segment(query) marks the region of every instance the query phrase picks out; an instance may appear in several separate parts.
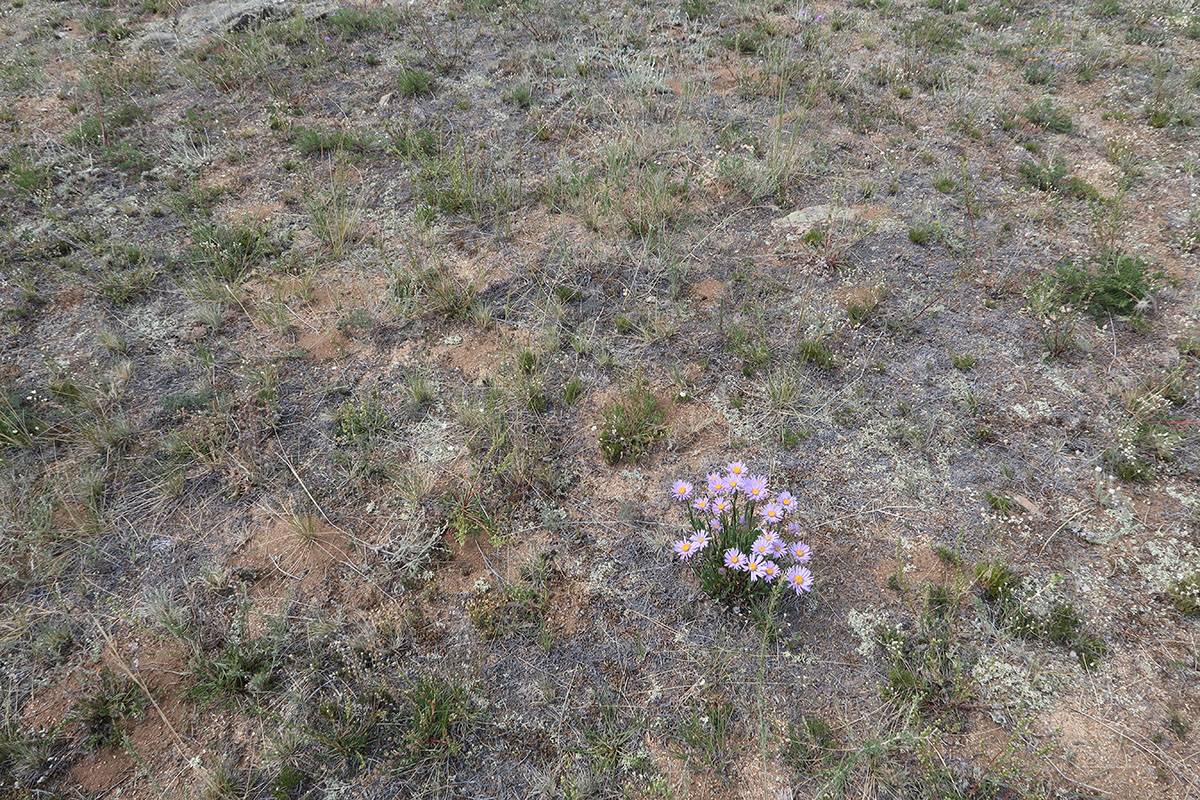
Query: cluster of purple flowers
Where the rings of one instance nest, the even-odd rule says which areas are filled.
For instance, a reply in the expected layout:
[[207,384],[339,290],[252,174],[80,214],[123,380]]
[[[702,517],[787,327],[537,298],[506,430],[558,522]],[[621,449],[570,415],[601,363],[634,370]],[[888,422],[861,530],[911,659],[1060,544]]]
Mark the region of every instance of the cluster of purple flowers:
[[764,588],[780,579],[798,595],[812,590],[813,577],[806,565],[812,559],[812,549],[801,539],[799,525],[790,518],[797,507],[797,498],[787,491],[771,494],[766,476],[750,474],[742,461],[727,464],[725,474],[715,472],[707,476],[707,493],[696,493],[694,484],[684,480],[674,481],[671,494],[680,504],[686,502],[693,535],[674,543],[673,548],[678,557],[696,570],[710,595],[725,596],[730,585],[741,584],[747,589]]

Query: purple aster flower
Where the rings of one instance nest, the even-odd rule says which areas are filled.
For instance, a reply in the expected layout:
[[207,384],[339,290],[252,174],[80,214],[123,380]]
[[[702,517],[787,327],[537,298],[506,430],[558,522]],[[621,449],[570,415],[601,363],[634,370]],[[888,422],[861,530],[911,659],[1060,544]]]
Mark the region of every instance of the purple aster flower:
[[682,540],[674,543],[674,549],[681,560],[688,560],[699,550],[691,540]]
[[698,496],[695,501],[693,501],[692,507],[700,511],[708,511],[712,500],[707,496]]
[[718,532],[722,530],[723,526],[719,518],[714,517],[709,521],[709,526],[713,531]]
[[761,500],[767,498],[767,479],[763,476],[750,476],[743,481],[741,487],[741,491],[750,498],[754,500]]
[[752,582],[757,581],[762,575],[762,571],[764,560],[761,556],[755,555],[751,555],[745,562],[744,570],[750,573],[750,578]]
[[716,497],[711,504],[711,508],[714,514],[718,515],[726,513],[730,508],[730,504],[728,500],[723,497]]
[[742,485],[745,479],[743,476],[730,473],[723,477],[724,486],[726,490],[731,492],[739,489]]
[[674,497],[681,502],[685,501],[692,495],[693,487],[692,483],[682,480],[676,480],[673,485],[672,492]]
[[785,530],[788,536],[792,538],[798,538],[800,530],[799,523],[792,521],[787,523]]
[[776,502],[786,511],[792,510],[796,504],[796,498],[789,492],[785,490],[778,495]]
[[760,536],[753,544],[751,548],[751,553],[756,556],[767,557],[771,555],[772,543],[770,539],[765,536]]
[[773,561],[768,560],[761,563],[761,572],[760,576],[765,582],[770,583],[774,581],[780,574],[780,570],[777,564]]
[[719,473],[710,473],[707,477],[709,492],[713,494],[721,494],[724,490],[724,483]]
[[745,555],[735,548],[728,548],[724,554],[724,565],[730,569],[743,569],[747,559]]
[[738,477],[744,477],[747,473],[746,467],[744,463],[739,461],[735,461],[726,465],[726,470],[728,473]]
[[811,548],[806,544],[802,542],[796,542],[788,547],[793,559],[797,563],[805,563],[810,561],[812,556]]
[[771,542],[771,555],[777,557],[787,552],[787,547],[783,541],[772,533],[771,536],[774,537]]
[[770,503],[761,507],[758,512],[764,519],[768,523],[777,523],[782,521],[784,513],[783,507],[776,503]]
[[797,595],[810,591],[812,587],[813,579],[811,573],[807,568],[798,565],[790,568],[785,575],[786,581],[788,586],[795,590]]
[[694,551],[698,552],[706,548],[711,541],[711,537],[706,532],[698,531],[690,539],[690,541],[694,547]]

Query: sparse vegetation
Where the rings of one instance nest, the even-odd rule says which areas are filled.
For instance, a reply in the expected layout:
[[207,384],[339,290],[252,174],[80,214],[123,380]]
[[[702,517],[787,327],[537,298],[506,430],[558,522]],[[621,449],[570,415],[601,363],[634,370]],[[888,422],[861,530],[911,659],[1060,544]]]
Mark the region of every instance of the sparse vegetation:
[[406,69],[401,73],[399,85],[400,94],[407,98],[413,98],[427,96],[433,94],[433,75],[418,69]]
[[1183,614],[1189,616],[1200,616],[1200,571],[1174,582],[1168,589],[1168,595],[1173,605]]
[[603,410],[599,444],[605,460],[610,465],[639,458],[647,453],[651,445],[665,434],[665,412],[661,402],[651,389],[647,380],[642,375],[635,375],[613,400]]
[[1020,174],[1027,183],[1043,191],[1054,191],[1079,200],[1098,200],[1100,196],[1097,189],[1076,176],[1068,174],[1065,162],[1060,158],[1053,158],[1043,162],[1039,162],[1031,159],[1023,162],[1019,168]]
[[282,251],[282,247],[272,240],[271,233],[262,227],[248,223],[236,223],[228,227],[215,223],[203,223],[192,230],[193,245],[188,252],[188,262],[202,274],[232,284],[240,283],[251,272]]
[[141,713],[146,704],[146,699],[140,688],[127,678],[120,677],[107,667],[102,667],[92,688],[76,702],[74,716],[84,730],[84,746],[93,749],[117,744],[126,733],[125,719],[135,717]]
[[389,421],[387,410],[378,391],[363,393],[354,398],[347,399],[338,406],[334,414],[335,432],[338,439],[348,444],[363,444],[371,441],[388,429]]
[[[1200,250],[1200,21],[1186,3],[842,0],[820,3],[625,2],[211,3],[13,0],[0,26],[0,737],[0,798],[93,798],[504,797],[643,800],[750,797],[1078,800],[1099,796],[1170,800],[1196,794],[1195,624],[1200,612],[1197,492],[1200,348],[1196,253]],[[770,497],[714,523],[707,476],[737,456],[771,477]],[[759,567],[672,567],[673,545],[751,531]],[[801,579],[800,596],[776,597],[765,560]],[[696,481],[684,503],[665,503],[676,475]],[[776,543],[813,543],[813,566],[783,552]],[[786,485],[788,518],[765,521]]]
[[1161,271],[1155,270],[1143,259],[1116,251],[1111,251],[1081,262],[1069,261],[1059,266],[1056,278],[1063,288],[1065,299],[1072,304],[1090,311],[1094,315],[1116,314],[1130,316],[1139,312],[1143,303],[1160,284],[1164,277]]

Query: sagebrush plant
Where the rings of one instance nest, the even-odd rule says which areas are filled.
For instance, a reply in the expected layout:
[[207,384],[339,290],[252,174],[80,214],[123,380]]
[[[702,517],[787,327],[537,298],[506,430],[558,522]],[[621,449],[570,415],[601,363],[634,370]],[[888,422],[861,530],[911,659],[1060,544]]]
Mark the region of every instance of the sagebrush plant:
[[787,490],[775,495],[768,492],[768,478],[761,475],[751,475],[742,461],[727,464],[725,475],[715,471],[707,476],[707,493],[699,495],[691,482],[676,480],[671,495],[686,506],[691,535],[674,543],[673,548],[678,558],[692,568],[707,595],[717,600],[753,600],[769,597],[776,588],[776,580],[782,578],[781,587],[793,590],[797,596],[812,590],[813,576],[805,565],[811,561],[813,549],[800,538],[800,524],[793,519],[799,501]]

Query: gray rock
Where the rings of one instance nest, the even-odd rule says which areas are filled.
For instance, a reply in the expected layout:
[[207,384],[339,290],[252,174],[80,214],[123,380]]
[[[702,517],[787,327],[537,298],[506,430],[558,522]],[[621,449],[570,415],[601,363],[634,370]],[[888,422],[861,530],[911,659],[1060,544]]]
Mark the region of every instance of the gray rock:
[[802,236],[817,226],[826,224],[859,222],[865,227],[864,232],[893,232],[902,231],[906,228],[900,221],[891,216],[889,211],[885,206],[877,205],[847,207],[828,204],[818,204],[794,211],[773,221],[774,226]]
[[148,51],[167,52],[174,50],[179,44],[178,36],[170,31],[159,30],[146,33],[131,43],[130,48],[132,52],[144,52]]
[[289,15],[292,7],[288,0],[244,0],[232,2],[220,0],[186,7],[179,15],[176,26],[179,38],[185,40],[200,38],[211,34],[243,30],[271,17]]
[[793,228],[803,232],[807,232],[819,223],[846,221],[856,218],[856,214],[853,208],[838,207],[827,204],[820,204],[797,210],[775,220],[774,224],[781,227]]

